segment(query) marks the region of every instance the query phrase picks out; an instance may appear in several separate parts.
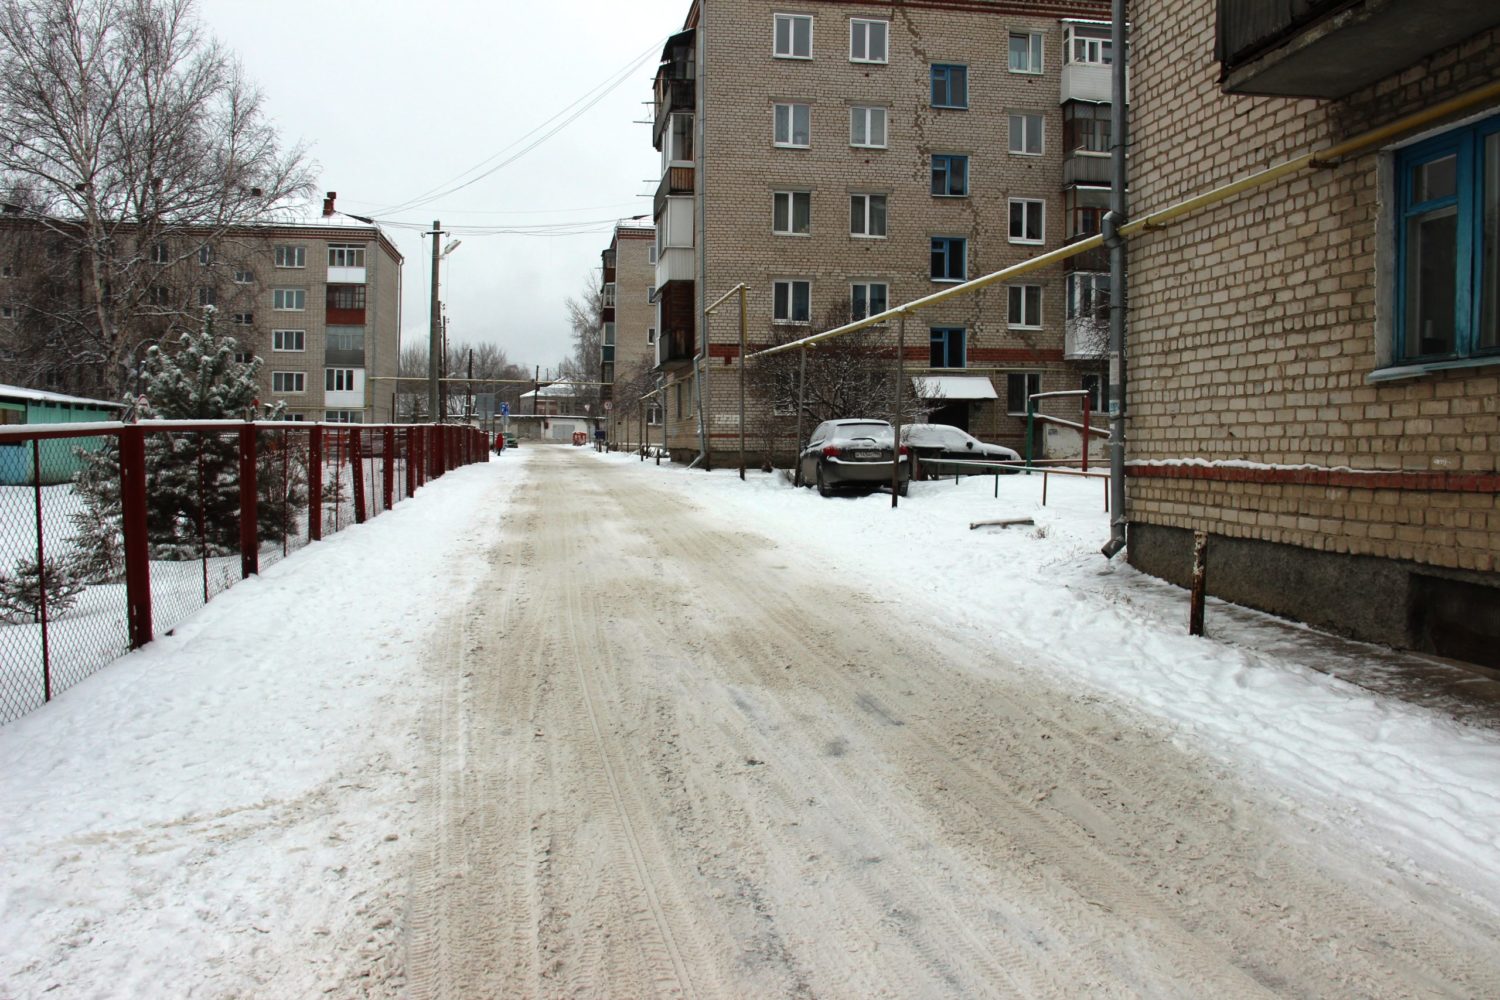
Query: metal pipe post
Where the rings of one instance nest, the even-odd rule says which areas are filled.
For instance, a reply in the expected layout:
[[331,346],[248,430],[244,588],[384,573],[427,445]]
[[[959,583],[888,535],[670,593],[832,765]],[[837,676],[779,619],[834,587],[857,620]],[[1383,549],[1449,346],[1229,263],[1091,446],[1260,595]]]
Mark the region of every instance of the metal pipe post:
[[739,378],[739,477],[744,482],[746,475],[745,387],[746,377],[745,361],[747,316],[746,293],[746,286],[741,282],[739,289],[739,349],[738,356]]
[[901,433],[902,419],[902,382],[904,375],[905,312],[898,319],[898,343],[896,351],[895,378],[893,410],[893,452],[891,494],[891,508],[897,508],[899,499]]
[[432,242],[430,320],[429,339],[429,422],[436,422],[441,419],[439,411],[439,393],[442,359],[442,324],[439,294],[440,240],[442,234],[440,221],[435,220],[430,234]]
[[801,455],[803,447],[803,425],[805,381],[807,349],[805,346],[799,350],[799,374],[798,381],[796,437],[794,461],[794,486],[802,487],[801,462]]
[[1128,297],[1126,243],[1118,231],[1128,220],[1128,205],[1126,196],[1128,135],[1126,10],[1126,0],[1112,0],[1112,71],[1111,116],[1113,145],[1109,221],[1106,232],[1110,258],[1110,341],[1109,346],[1110,484],[1112,506],[1110,538],[1101,551],[1110,559],[1126,546],[1125,477],[1125,397],[1126,391],[1125,326]]
[[139,425],[129,425],[122,429],[119,442],[121,486],[122,528],[125,561],[127,613],[130,648],[139,648],[152,640],[153,632],[148,540],[147,536],[146,481],[144,431]]

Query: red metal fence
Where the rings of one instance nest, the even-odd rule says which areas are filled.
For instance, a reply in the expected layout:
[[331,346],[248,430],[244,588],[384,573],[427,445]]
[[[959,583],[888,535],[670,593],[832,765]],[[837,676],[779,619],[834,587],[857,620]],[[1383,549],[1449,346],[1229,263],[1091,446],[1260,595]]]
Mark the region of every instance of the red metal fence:
[[133,424],[107,423],[0,427],[0,724],[15,720],[126,652],[168,632],[219,592],[324,535],[377,516],[446,471],[488,458],[483,432],[459,426],[314,424],[296,422],[152,421]]

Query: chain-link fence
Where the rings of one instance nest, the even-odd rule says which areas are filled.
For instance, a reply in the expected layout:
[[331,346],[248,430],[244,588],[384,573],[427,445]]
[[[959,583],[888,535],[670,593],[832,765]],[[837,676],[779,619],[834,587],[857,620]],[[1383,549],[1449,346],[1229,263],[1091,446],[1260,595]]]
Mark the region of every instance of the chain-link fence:
[[487,458],[484,436],[471,428],[163,421],[131,425],[0,427],[0,724],[13,721],[151,637],[174,628],[219,592],[311,542],[385,512],[444,471]]

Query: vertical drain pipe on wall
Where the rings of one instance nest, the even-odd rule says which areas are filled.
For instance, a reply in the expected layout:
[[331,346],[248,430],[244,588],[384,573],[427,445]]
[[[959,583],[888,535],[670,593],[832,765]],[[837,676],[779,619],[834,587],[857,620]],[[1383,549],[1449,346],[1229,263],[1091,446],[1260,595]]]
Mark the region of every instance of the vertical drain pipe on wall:
[[1128,220],[1127,183],[1128,113],[1127,105],[1127,51],[1125,0],[1112,0],[1112,131],[1113,137],[1110,206],[1102,227],[1110,257],[1109,408],[1110,499],[1112,510],[1110,538],[1101,551],[1110,559],[1128,544],[1125,493],[1125,395],[1126,391],[1125,330],[1128,301],[1126,242],[1119,232]]
[[708,46],[706,27],[706,3],[698,3],[697,54],[695,71],[697,78],[696,94],[697,168],[694,173],[698,192],[698,202],[695,222],[699,265],[695,292],[696,298],[695,323],[701,323],[700,351],[694,365],[694,385],[699,425],[700,455],[705,471],[712,468],[709,420],[712,403],[708,395],[711,361],[708,318],[703,311],[706,301],[707,282],[706,265],[706,244],[707,240],[706,207],[707,198],[706,167],[707,128],[706,61]]

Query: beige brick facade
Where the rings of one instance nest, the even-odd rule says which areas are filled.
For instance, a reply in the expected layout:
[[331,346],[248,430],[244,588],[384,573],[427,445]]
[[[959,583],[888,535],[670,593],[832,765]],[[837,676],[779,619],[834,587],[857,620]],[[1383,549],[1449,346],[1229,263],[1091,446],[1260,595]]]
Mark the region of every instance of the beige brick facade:
[[602,397],[610,402],[608,429],[609,441],[621,447],[632,447],[643,440],[638,397],[648,381],[647,374],[655,363],[655,336],[656,314],[653,302],[655,230],[649,226],[617,225],[604,265],[606,284],[614,284],[614,305],[606,314],[613,325],[613,344],[606,344],[600,380],[619,386],[620,392],[606,391]]
[[[1269,543],[1296,572],[1265,586],[1261,606],[1382,641],[1423,645],[1408,627],[1419,587],[1401,581],[1433,573],[1493,589],[1500,536],[1496,457],[1500,452],[1500,368],[1479,366],[1392,374],[1396,274],[1393,160],[1400,145],[1444,129],[1450,122],[1245,194],[1130,243],[1128,454],[1134,463],[1205,460],[1210,467],[1133,467],[1128,491],[1132,562],[1181,580],[1186,550],[1156,528],[1202,530],[1239,543],[1248,560],[1254,543]],[[1223,94],[1214,53],[1214,0],[1141,0],[1132,7],[1132,214],[1137,217],[1292,157],[1332,145],[1500,77],[1500,30],[1443,51],[1338,101]],[[1396,579],[1368,599],[1409,603],[1370,611],[1390,621],[1360,626],[1339,610],[1350,598],[1296,583],[1317,564],[1304,553],[1346,556],[1344,590],[1360,593],[1360,556],[1389,561],[1379,570]],[[1236,469],[1212,463],[1243,461],[1286,468]]]
[[[748,284],[747,349],[823,329],[830,310],[850,303],[853,283],[883,283],[892,306],[948,287],[930,276],[933,237],[957,237],[966,241],[965,278],[992,272],[1063,244],[1070,234],[1063,202],[1062,18],[1107,16],[1107,3],[852,3],[823,0],[787,6],[755,0],[698,0],[686,23],[697,32],[699,142],[695,161],[697,309],[701,309],[741,282]],[[970,405],[961,418],[977,436],[1021,447],[1025,420],[1006,414],[1007,373],[1039,372],[1042,390],[1079,389],[1083,374],[1102,371],[1098,360],[1064,360],[1064,271],[1059,267],[1025,280],[1041,289],[1041,322],[1014,327],[1007,321],[1008,290],[996,287],[943,305],[907,322],[905,356],[912,376],[927,370],[932,326],[965,330],[964,373],[990,377],[1000,398]],[[706,408],[715,452],[738,447],[738,305],[731,301],[710,318]],[[691,401],[703,378],[690,366],[668,368],[668,441],[689,457],[698,452],[698,419]],[[795,421],[771,417],[766,401],[747,401],[749,429],[782,461],[794,451]],[[810,58],[777,58],[773,48],[777,14],[811,17]],[[775,281],[810,283],[810,321],[779,324],[772,313]],[[967,109],[932,106],[933,65],[965,66]],[[967,193],[958,198],[931,194],[933,156],[967,156]],[[889,51],[885,63],[851,60],[851,21],[882,23]],[[806,147],[792,148],[774,141],[777,104],[806,105],[810,126]],[[1023,199],[1045,206],[1041,243],[1010,240],[1010,200]],[[1042,40],[1041,73],[1011,72],[1007,57],[1010,32],[1038,34]],[[885,235],[852,234],[851,199],[866,194],[885,198]],[[887,143],[881,149],[851,144],[851,108],[883,110]],[[811,218],[805,234],[773,231],[776,194],[806,196]],[[1037,155],[1009,152],[1011,113],[1041,115],[1043,147]],[[1080,403],[1057,401],[1047,408],[1075,417]],[[683,383],[683,416],[677,417],[677,383]],[[895,327],[885,330],[886,343],[895,345]]]

